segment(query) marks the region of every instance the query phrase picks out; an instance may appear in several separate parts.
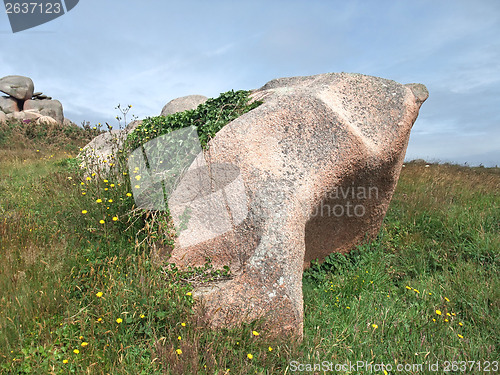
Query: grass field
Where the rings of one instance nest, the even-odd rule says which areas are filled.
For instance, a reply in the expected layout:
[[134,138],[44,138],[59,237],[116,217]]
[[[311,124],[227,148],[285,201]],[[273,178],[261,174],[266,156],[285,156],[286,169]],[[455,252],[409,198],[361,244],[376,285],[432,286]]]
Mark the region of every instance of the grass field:
[[[145,225],[141,216],[132,221],[129,212],[133,202],[123,181],[101,180],[98,176],[82,177],[74,157],[86,137],[73,137],[61,145],[44,144],[36,134],[28,143],[14,144],[5,138],[0,144],[0,374],[290,374],[309,369],[305,364],[322,364],[321,368],[305,373],[399,373],[415,374],[434,373],[498,373],[500,312],[500,169],[409,163],[403,169],[398,186],[378,238],[347,256],[334,256],[324,265],[304,274],[305,328],[303,341],[271,339],[258,322],[231,330],[211,331],[196,317],[197,306],[191,295],[189,285],[180,281],[182,274],[174,268],[162,267],[136,234]],[[431,371],[430,364],[439,365],[439,371]]]

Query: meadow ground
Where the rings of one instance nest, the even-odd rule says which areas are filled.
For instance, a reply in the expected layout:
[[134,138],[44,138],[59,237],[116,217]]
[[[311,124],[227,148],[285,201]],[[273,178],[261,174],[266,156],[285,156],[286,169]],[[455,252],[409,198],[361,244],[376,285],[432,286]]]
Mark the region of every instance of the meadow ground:
[[333,255],[322,265],[305,272],[303,281],[305,315],[304,342],[271,339],[258,322],[230,330],[212,331],[195,315],[197,308],[183,274],[175,268],[159,264],[137,234],[148,221],[142,215],[128,215],[133,202],[124,179],[114,181],[81,174],[74,156],[90,136],[60,135],[64,141],[56,144],[43,143],[36,133],[29,141],[13,142],[8,138],[0,139],[0,374],[288,374],[309,369],[306,364],[322,366],[306,373],[399,373],[415,374],[434,373],[493,373],[498,372],[500,312],[500,168],[472,168],[450,165],[406,164],[378,238],[345,256]]

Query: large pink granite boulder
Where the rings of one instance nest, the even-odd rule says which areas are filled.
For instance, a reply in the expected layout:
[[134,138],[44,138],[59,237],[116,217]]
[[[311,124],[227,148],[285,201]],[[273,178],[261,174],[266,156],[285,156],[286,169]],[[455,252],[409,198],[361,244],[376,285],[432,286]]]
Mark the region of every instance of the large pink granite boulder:
[[[303,327],[302,271],[312,259],[322,259],[332,252],[346,252],[378,232],[397,183],[412,126],[416,119],[421,105],[429,97],[425,86],[418,84],[403,85],[390,80],[358,74],[333,74],[276,79],[252,93],[253,98],[265,103],[225,126],[210,142],[208,151],[198,157],[168,202],[175,221],[189,208],[190,218],[180,233],[170,259],[180,267],[202,265],[210,258],[215,267],[230,266],[233,278],[195,290],[195,296],[201,300],[213,327],[227,327],[261,318],[267,320],[270,330],[277,334],[289,332],[301,336]],[[199,190],[207,189],[212,195],[194,193],[196,183],[201,183]]]

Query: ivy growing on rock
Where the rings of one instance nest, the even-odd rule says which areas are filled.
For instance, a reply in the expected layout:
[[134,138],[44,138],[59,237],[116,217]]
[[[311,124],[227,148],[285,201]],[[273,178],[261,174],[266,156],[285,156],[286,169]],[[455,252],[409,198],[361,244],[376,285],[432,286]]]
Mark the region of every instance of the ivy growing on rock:
[[201,146],[206,150],[209,140],[214,137],[217,132],[230,122],[242,115],[259,106],[263,102],[259,101],[250,102],[250,91],[241,90],[237,91],[232,90],[221,94],[216,98],[209,99],[204,103],[199,105],[196,109],[180,112],[165,116],[148,117],[127,137],[127,145],[128,149],[132,150],[159,136],[167,134],[173,131],[191,126],[196,126]]

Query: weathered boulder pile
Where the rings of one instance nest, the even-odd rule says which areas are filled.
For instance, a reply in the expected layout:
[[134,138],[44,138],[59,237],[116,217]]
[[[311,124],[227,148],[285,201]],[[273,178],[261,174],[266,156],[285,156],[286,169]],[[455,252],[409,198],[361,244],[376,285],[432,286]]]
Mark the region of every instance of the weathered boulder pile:
[[45,95],[41,92],[34,92],[34,85],[32,80],[28,77],[12,75],[0,78],[0,91],[8,95],[0,97],[0,122],[12,120],[19,121],[36,121],[37,123],[52,124],[64,124],[64,117],[62,104],[58,100],[54,100],[50,97]]

